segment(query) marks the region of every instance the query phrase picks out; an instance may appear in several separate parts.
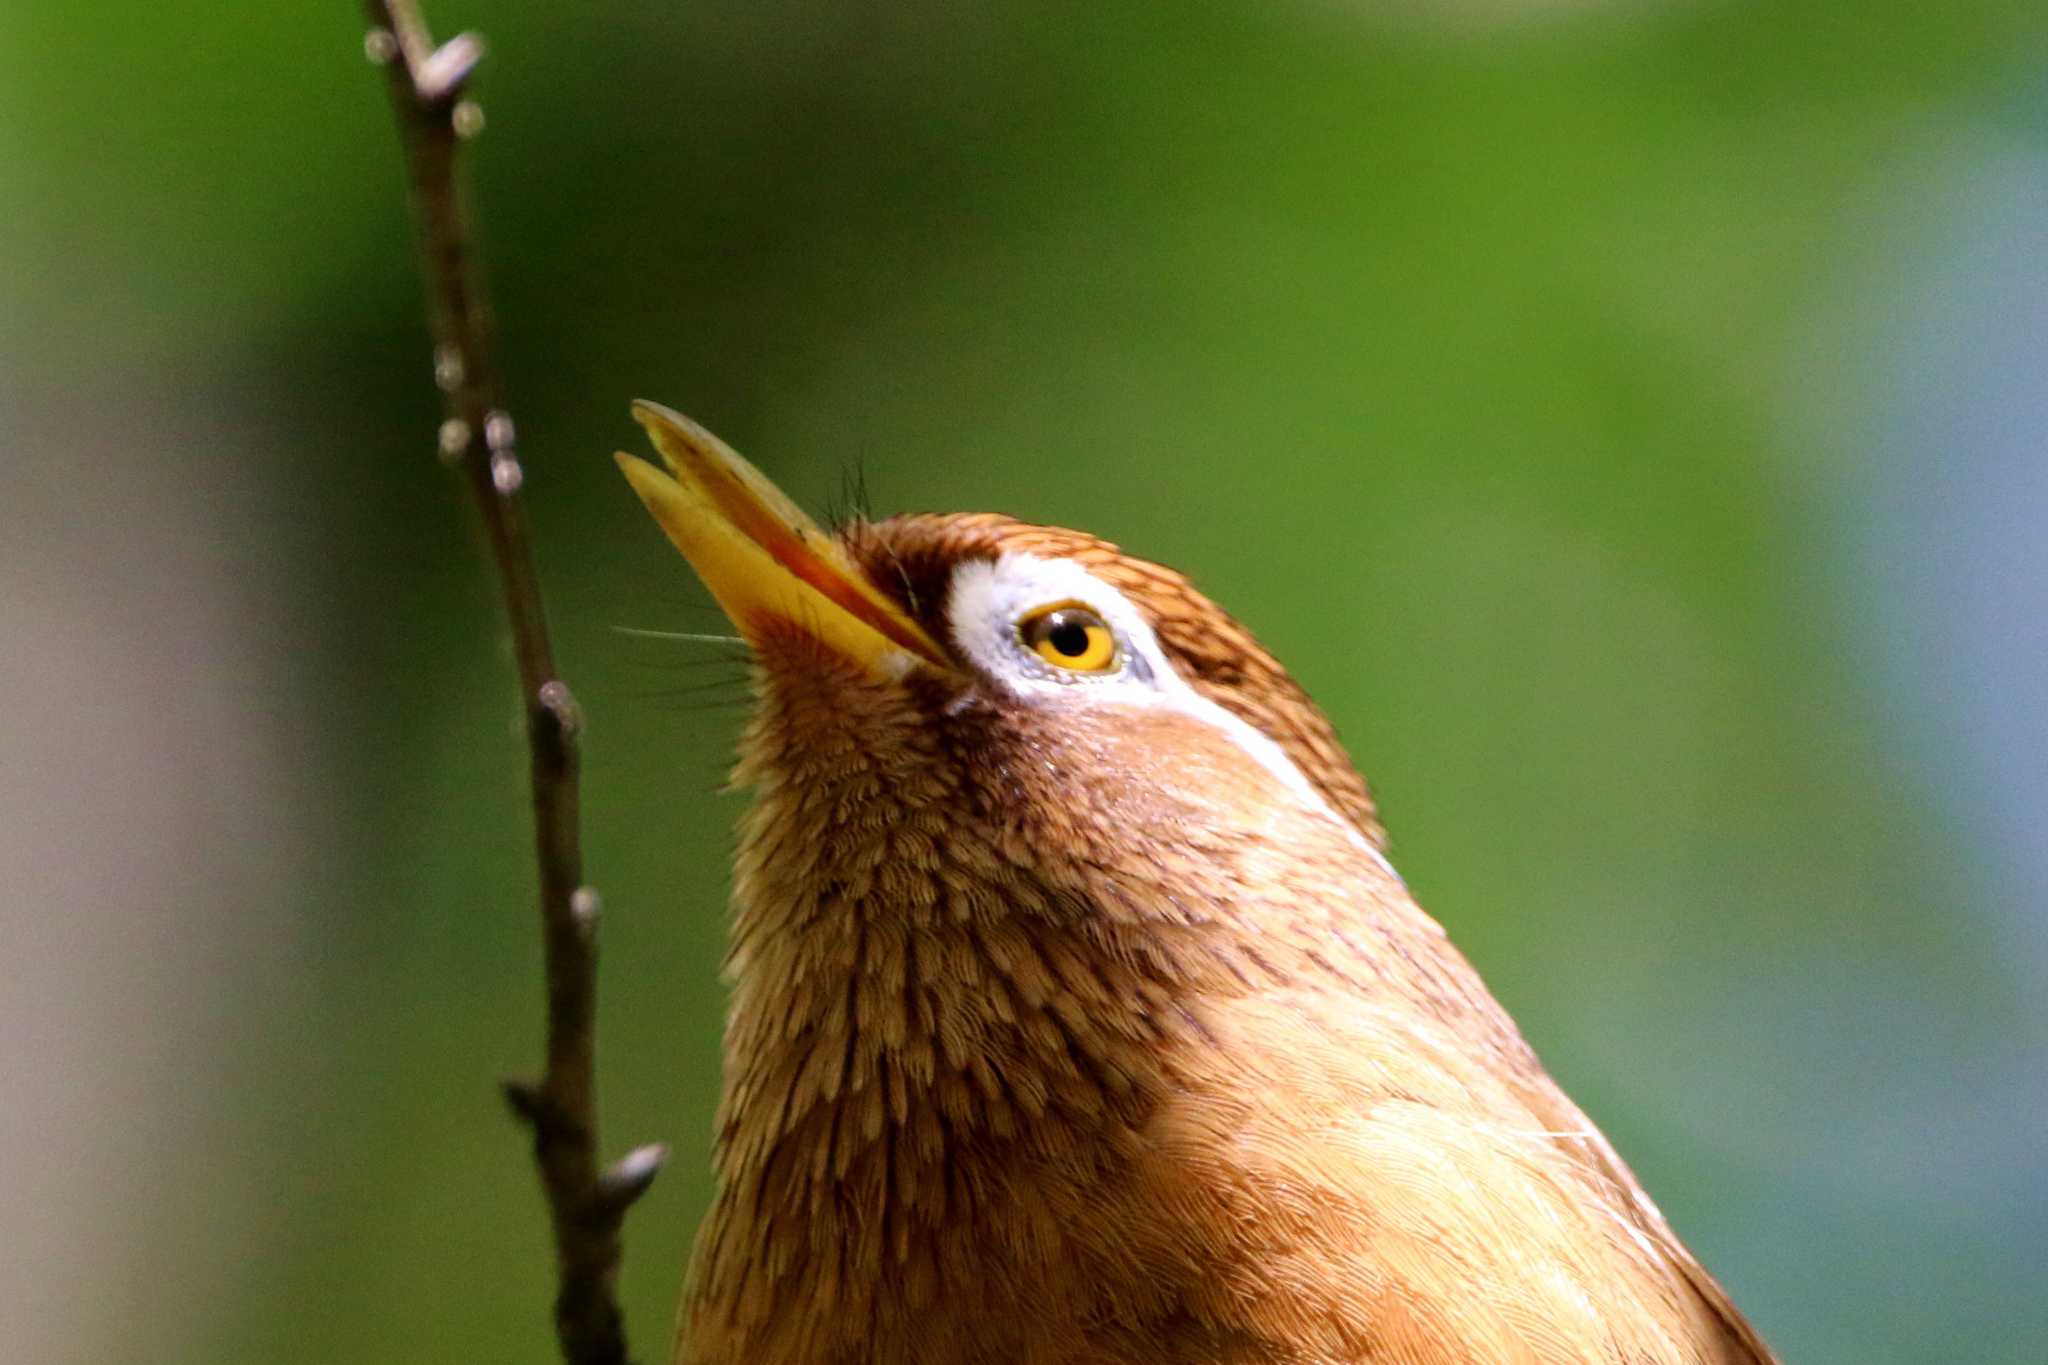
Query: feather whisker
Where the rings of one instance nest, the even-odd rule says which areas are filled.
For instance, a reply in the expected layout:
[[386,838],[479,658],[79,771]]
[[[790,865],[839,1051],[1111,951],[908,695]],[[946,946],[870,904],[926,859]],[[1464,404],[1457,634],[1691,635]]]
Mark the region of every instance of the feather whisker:
[[614,624],[610,627],[614,632],[631,637],[669,641],[730,645],[745,647],[748,643],[741,636],[711,633],[671,631]]

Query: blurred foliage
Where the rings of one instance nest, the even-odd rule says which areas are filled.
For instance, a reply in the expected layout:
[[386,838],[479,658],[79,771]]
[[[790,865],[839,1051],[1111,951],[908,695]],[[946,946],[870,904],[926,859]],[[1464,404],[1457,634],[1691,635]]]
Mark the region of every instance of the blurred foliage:
[[[836,4],[799,0],[546,4],[432,3],[436,31],[484,30],[486,132],[474,149],[484,232],[560,653],[588,713],[588,865],[606,900],[602,1047],[608,1144],[669,1139],[676,1159],[629,1226],[624,1295],[642,1353],[660,1359],[689,1233],[707,1198],[730,797],[716,795],[744,694],[744,669],[715,650],[620,635],[613,626],[713,630],[716,615],[603,458],[638,439],[624,403],[645,394],[695,415],[820,509],[858,476],[876,511],[989,508],[1092,530],[1187,570],[1259,632],[1330,710],[1380,794],[1403,870],[1702,1255],[1790,1360],[2037,1361],[2047,1332],[2042,966],[1993,930],[2012,894],[1972,838],[1975,796],[1893,724],[1894,639],[1862,635],[1851,487],[1887,298],[1939,234],[1945,147],[1987,125],[2041,147],[2042,15],[2038,4],[1397,2]],[[184,547],[249,586],[218,609],[276,672],[222,680],[292,774],[290,875],[242,878],[208,913],[289,921],[272,947],[230,951],[187,985],[209,1018],[166,1111],[103,1116],[167,1135],[169,1179],[126,1191],[122,1226],[149,1261],[77,1300],[94,1353],[212,1361],[546,1360],[547,1249],[523,1144],[490,1088],[538,1056],[539,984],[511,673],[465,509],[429,451],[435,415],[389,116],[350,5],[29,4],[0,16],[1,355],[28,489],[140,520],[189,503],[223,545]],[[174,854],[211,874],[261,829],[226,826]]]

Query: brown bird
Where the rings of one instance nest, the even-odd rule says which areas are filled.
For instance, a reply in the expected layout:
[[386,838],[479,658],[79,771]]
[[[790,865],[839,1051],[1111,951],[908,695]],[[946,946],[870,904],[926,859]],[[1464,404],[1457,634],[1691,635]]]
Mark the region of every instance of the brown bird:
[[1180,575],[1091,536],[987,515],[909,516],[825,533],[719,440],[675,412],[634,406],[673,476],[621,454],[626,477],[753,647],[758,702],[735,775],[754,795],[737,854],[715,1204],[699,1233],[676,1352],[693,1365],[1332,1365],[1337,1362],[1764,1362],[1773,1356],[1675,1234],[1602,1135],[1547,1075],[1508,1017],[1388,863],[1373,800],[1321,712],[1253,637]]

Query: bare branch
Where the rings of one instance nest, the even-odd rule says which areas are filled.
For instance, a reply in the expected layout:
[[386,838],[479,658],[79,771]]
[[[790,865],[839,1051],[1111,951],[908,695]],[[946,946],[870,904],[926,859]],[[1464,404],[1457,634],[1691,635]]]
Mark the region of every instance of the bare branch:
[[503,1090],[513,1110],[532,1128],[537,1164],[552,1223],[558,1268],[555,1320],[563,1357],[571,1365],[625,1365],[625,1335],[615,1290],[623,1215],[656,1175],[667,1149],[643,1145],[607,1171],[599,1170],[595,1043],[597,893],[582,884],[578,783],[579,710],[566,683],[556,674],[532,544],[520,493],[524,478],[515,447],[515,427],[504,406],[491,324],[458,157],[462,141],[482,127],[480,110],[464,93],[485,49],[476,35],[464,34],[436,47],[414,0],[366,0],[365,53],[386,70],[406,161],[434,344],[434,378],[445,405],[438,441],[442,458],[461,471],[481,515],[510,625],[527,722],[546,972],[546,1068],[538,1083],[507,1082]]

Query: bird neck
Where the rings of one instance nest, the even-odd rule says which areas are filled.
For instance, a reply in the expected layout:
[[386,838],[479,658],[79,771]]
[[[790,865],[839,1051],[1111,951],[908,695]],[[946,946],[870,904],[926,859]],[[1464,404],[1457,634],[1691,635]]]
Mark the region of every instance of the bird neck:
[[1058,799],[1034,796],[1028,784],[1049,774],[1043,755],[995,734],[957,739],[970,757],[935,752],[933,728],[880,707],[865,715],[842,683],[829,713],[790,691],[771,692],[744,745],[737,780],[757,797],[740,830],[729,973],[732,985],[717,1152],[718,1200],[699,1235],[687,1321],[695,1360],[872,1358],[875,1341],[931,1339],[936,1304],[1029,1316],[1032,1294],[1090,1253],[1068,1238],[1128,1177],[1147,1147],[1140,1136],[1166,1096],[1191,1083],[1186,1058],[1216,1055],[1233,999],[1278,987],[1381,989],[1352,958],[1403,961],[1386,937],[1436,933],[1357,834],[1320,810],[1295,809],[1256,768],[1237,807],[1206,791],[1154,809],[1130,793],[1169,791],[1168,783],[1092,783],[1086,769],[1050,772]]
[[[1003,841],[996,824],[963,811],[984,798],[949,780],[945,767],[889,763],[876,746],[859,761],[793,784],[770,778],[741,832],[729,972],[735,993],[727,1031],[721,1176],[772,1203],[837,1203],[881,1162],[897,1182],[922,1169],[1011,1160],[1021,1134],[1087,1133],[1092,1142],[1140,1122],[1158,1082],[1159,1050],[1184,1016],[1172,1002],[1193,986],[1195,957],[1162,952],[1154,926],[1113,922],[1082,894],[1053,884]],[[821,807],[849,810],[858,805],[859,819],[820,818]],[[887,1203],[894,1185],[871,1192]]]
[[[1196,955],[1166,951],[1154,925],[1117,921],[1070,888],[1051,884],[1008,839],[986,788],[960,779],[957,765],[938,764],[869,730],[860,746],[815,766],[753,740],[739,776],[758,796],[741,829],[729,970],[732,986],[717,1153],[719,1200],[699,1237],[691,1299],[701,1358],[724,1358],[711,1341],[743,1342],[734,1358],[831,1358],[777,1332],[846,1330],[851,1344],[939,1301],[986,1302],[992,1285],[1017,1293],[1061,1253],[1051,1210],[1112,1179],[1161,1093],[1167,1055],[1195,1018]],[[810,1308],[797,1329],[772,1307],[800,1286]]]

